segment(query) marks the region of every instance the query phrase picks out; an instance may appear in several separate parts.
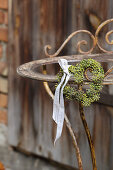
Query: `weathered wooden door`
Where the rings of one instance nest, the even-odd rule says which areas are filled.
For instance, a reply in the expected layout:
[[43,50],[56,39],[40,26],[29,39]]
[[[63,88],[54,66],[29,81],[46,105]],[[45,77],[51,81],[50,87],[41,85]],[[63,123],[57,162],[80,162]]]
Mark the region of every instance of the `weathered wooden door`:
[[[87,29],[94,33],[95,29],[93,25],[90,21],[89,14],[94,12],[97,17],[103,21],[113,15],[112,9],[113,5],[112,0],[100,0],[96,1],[90,0],[42,0],[9,0],[9,61],[10,65],[9,70],[9,97],[8,114],[9,144],[13,146],[17,147],[26,153],[32,153],[73,167],[77,167],[77,163],[75,153],[70,136],[65,126],[64,127],[62,136],[54,148],[53,144],[55,133],[55,125],[52,119],[52,101],[44,89],[42,82],[35,81],[19,77],[16,72],[16,68],[21,64],[38,59],[45,58],[43,47],[47,44],[52,44],[54,51],[58,48],[67,36],[74,31],[80,29]],[[99,170],[113,170],[113,148],[112,144],[113,140],[113,107],[106,106],[98,104],[93,104],[92,106],[85,109],[87,121],[92,134],[96,152],[97,165]],[[77,133],[77,137],[83,161],[84,169],[91,170],[92,168],[89,147],[78,111],[78,105],[76,101],[67,103],[66,108],[66,112],[71,122],[75,132]],[[75,46],[77,39],[73,38],[64,50],[64,54],[76,54]],[[55,73],[55,69],[52,65],[49,71]],[[79,35],[78,39],[83,39],[85,35]],[[90,39],[86,38],[89,42],[90,47]]]

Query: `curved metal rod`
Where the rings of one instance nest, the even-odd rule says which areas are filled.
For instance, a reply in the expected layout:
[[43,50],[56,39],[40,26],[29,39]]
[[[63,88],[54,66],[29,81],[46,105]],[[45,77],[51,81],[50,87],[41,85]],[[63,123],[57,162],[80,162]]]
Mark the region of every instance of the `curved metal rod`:
[[[75,149],[77,158],[79,170],[83,170],[83,165],[81,157],[79,148],[77,142],[76,137],[73,130],[71,126],[71,124],[66,114],[64,116],[66,124],[67,127],[69,131],[72,138],[74,147]],[[53,100],[54,98],[54,96],[47,82],[43,82],[44,86],[46,91]],[[46,70],[43,66],[43,74],[47,74]]]
[[[97,29],[95,35],[95,39],[96,43],[101,51],[105,52],[106,53],[113,53],[113,51],[108,51],[101,47],[99,43],[98,36],[102,28],[106,25],[112,22],[113,22],[113,19],[108,19],[110,20],[107,20],[101,24],[100,25]],[[105,41],[108,43],[106,44],[113,45],[113,40],[109,41],[109,36],[113,33],[113,29],[112,31],[107,32],[105,36]]]
[[107,32],[105,36],[106,41],[109,45],[113,45],[113,40],[109,41],[109,37],[112,33],[113,35],[113,30],[112,30],[108,32]]
[[87,71],[93,72],[92,71],[92,69],[91,68],[87,68],[84,72],[85,79],[86,78],[88,81],[92,81],[91,78],[88,77]]
[[92,33],[86,30],[80,30],[76,31],[69,35],[68,37],[57,51],[53,54],[49,54],[48,51],[49,50],[52,48],[50,45],[46,45],[44,49],[45,53],[46,56],[51,57],[55,57],[59,55],[59,54],[65,46],[70,40],[71,38],[79,33],[85,33],[89,35],[90,35],[91,39],[93,40],[93,44],[90,50],[86,52],[81,49],[81,45],[86,45],[89,43],[85,40],[82,40],[77,43],[77,48],[79,53],[84,54],[88,54],[92,52],[96,44],[95,42],[95,38]]
[[90,131],[88,127],[87,121],[86,121],[84,112],[82,103],[80,102],[79,101],[79,106],[80,116],[85,130],[89,144],[90,148],[91,156],[92,160],[93,170],[97,170],[96,162],[95,151],[93,143],[91,136]]
[[105,77],[110,74],[113,70],[113,66],[105,73],[104,77]]
[[[95,151],[92,139],[90,131],[88,127],[88,126],[85,116],[84,112],[83,105],[80,101],[79,104],[79,111],[82,122],[86,133],[89,145],[91,154],[93,169],[93,170],[97,170],[96,161]],[[82,86],[80,85],[78,85],[78,89],[81,90],[82,90]]]

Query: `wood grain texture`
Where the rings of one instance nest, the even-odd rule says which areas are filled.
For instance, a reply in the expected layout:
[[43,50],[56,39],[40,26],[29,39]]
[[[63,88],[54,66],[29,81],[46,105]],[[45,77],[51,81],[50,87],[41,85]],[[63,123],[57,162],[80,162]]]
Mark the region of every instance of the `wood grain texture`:
[[[9,88],[8,121],[8,139],[10,144],[15,147],[26,153],[32,153],[58,162],[67,165],[74,167],[76,167],[77,163],[74,150],[71,139],[64,124],[64,127],[62,137],[57,143],[55,147],[53,145],[55,134],[55,125],[52,119],[52,101],[45,91],[42,82],[27,79],[19,77],[16,72],[16,68],[21,64],[35,60],[45,58],[43,49],[46,44],[52,44],[53,48],[53,53],[56,51],[67,36],[72,32],[78,29],[88,29],[93,30],[92,26],[87,24],[86,15],[86,10],[93,11],[103,20],[107,19],[108,11],[107,6],[110,1],[104,0],[95,1],[89,0],[70,0],[72,1],[64,0],[26,0],[16,0],[14,1],[10,0],[9,11],[9,52]],[[98,169],[103,170],[112,170],[113,166],[112,162],[113,150],[112,144],[113,138],[113,108],[107,107],[103,105],[95,104],[90,107],[85,108],[85,114],[93,139],[96,151],[96,156]],[[65,103],[66,112],[77,135],[83,162],[84,169],[90,170],[92,169],[89,147],[78,111],[78,105],[76,101]],[[64,50],[61,55],[71,54],[75,54],[75,44],[77,40],[73,38]],[[49,68],[49,73],[55,74],[58,68],[51,65]],[[91,43],[89,38],[84,35],[77,36],[78,40],[85,38],[89,41],[89,47]],[[49,85],[53,88],[53,84]]]
[[[39,170],[37,169],[44,170],[77,170],[76,168],[68,167],[70,166],[67,167],[63,165],[59,164],[55,162],[53,162],[49,160],[35,156],[36,155],[26,155],[22,153],[19,153],[17,150],[10,147],[10,148],[6,146],[5,147],[1,146],[0,147],[0,159],[1,161],[4,165],[5,166],[5,170],[32,170],[30,169],[35,170]],[[1,168],[0,170],[2,170]]]

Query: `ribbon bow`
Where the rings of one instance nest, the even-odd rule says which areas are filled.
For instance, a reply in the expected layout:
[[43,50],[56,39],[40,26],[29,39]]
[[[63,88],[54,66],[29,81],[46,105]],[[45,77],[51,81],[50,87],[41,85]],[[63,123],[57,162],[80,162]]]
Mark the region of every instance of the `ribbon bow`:
[[[60,137],[62,133],[63,126],[64,120],[64,114],[65,110],[64,109],[64,105],[63,90],[67,83],[71,75],[70,74],[68,70],[68,68],[72,65],[68,65],[68,63],[66,59],[60,59],[58,62],[60,66],[63,70],[64,73],[61,79],[61,81],[58,85],[56,89],[54,98],[53,107],[53,119],[56,123],[57,124],[57,128],[56,137],[54,143],[55,144],[56,142]],[[62,89],[61,87],[62,85]]]

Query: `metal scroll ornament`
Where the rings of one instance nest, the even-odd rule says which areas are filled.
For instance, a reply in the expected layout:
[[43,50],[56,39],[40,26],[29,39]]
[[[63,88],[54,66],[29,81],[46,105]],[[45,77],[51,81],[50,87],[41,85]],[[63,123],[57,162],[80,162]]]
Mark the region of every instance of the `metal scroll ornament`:
[[[90,31],[84,30],[79,30],[72,33],[68,37],[61,46],[54,54],[50,54],[50,50],[53,48],[49,45],[45,45],[45,54],[48,58],[43,59],[29,62],[18,67],[17,72],[22,76],[27,77],[38,80],[42,80],[47,93],[51,96],[54,101],[53,114],[53,118],[57,124],[57,132],[56,141],[61,135],[63,125],[63,121],[60,120],[59,117],[65,120],[66,125],[69,130],[71,136],[73,140],[74,147],[76,152],[79,170],[83,170],[82,160],[76,138],[75,133],[72,128],[68,118],[65,112],[64,107],[63,92],[68,99],[76,99],[79,104],[79,109],[80,115],[88,140],[90,148],[93,167],[93,170],[97,170],[95,154],[94,146],[92,142],[91,136],[85,117],[83,107],[88,106],[93,102],[98,100],[100,91],[103,85],[113,84],[113,74],[111,73],[113,70],[113,65],[105,74],[100,62],[113,62],[113,51],[108,51],[100,44],[99,39],[99,34],[104,26],[105,26],[113,21],[113,19],[109,19],[101,24],[97,29],[94,36]],[[82,49],[83,44],[88,46],[88,41],[84,40],[79,41],[76,46],[79,54],[70,56],[58,56],[65,46],[72,38],[81,33],[89,35],[92,41],[92,46],[87,52]],[[59,63],[62,68],[58,74],[59,75],[48,75],[46,69],[46,65],[53,64],[53,63]],[[113,40],[110,40],[110,37],[113,32],[113,29],[105,34],[105,41],[107,45],[113,45]],[[54,96],[47,82],[53,82],[57,83],[56,91]],[[95,54],[91,54],[97,46],[100,49],[101,53]],[[44,68],[42,73],[35,71],[37,67],[41,66]],[[85,85],[89,85],[90,89],[89,87],[84,93],[83,87]],[[68,65],[69,62],[74,63],[78,63],[74,65]],[[93,75],[91,76],[87,75],[89,71]],[[76,84],[77,88],[74,87]],[[60,111],[57,109],[60,108]]]
[[[113,19],[110,19],[106,21],[101,24],[97,29],[95,33],[95,37],[90,31],[84,30],[79,30],[74,32],[70,35],[68,37],[57,51],[53,54],[49,54],[48,49],[49,51],[52,47],[50,45],[46,45],[45,48],[45,55],[49,57],[54,57],[58,56],[67,43],[75,36],[80,33],[84,33],[89,35],[92,40],[93,44],[92,42],[92,46],[91,49],[86,52],[81,49],[82,44],[83,45],[87,45],[89,43],[85,40],[82,40],[77,43],[77,48],[79,53],[82,54],[88,54],[92,53],[96,46],[98,46],[101,51],[105,53],[111,53],[109,54],[113,53],[113,51],[108,51],[106,50],[100,45],[99,40],[99,34],[103,27],[108,24],[112,22],[113,22]],[[113,32],[113,30],[112,30],[108,32],[107,32],[105,36],[105,40],[108,45],[113,45],[113,40],[110,41],[109,38],[110,36]]]

